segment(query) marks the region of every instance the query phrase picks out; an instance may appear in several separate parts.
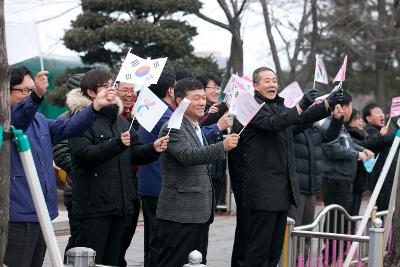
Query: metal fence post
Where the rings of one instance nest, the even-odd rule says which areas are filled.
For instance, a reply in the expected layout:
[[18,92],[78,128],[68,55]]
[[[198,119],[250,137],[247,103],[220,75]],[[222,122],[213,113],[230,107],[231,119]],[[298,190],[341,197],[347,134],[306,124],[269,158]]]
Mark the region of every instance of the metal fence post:
[[285,231],[284,244],[282,252],[279,263],[278,267],[290,267],[295,266],[291,264],[294,260],[293,249],[293,241],[292,232],[294,228],[295,223],[294,219],[288,217],[287,220],[286,230]]
[[92,267],[96,266],[95,261],[95,257],[96,253],[93,249],[84,247],[75,247],[70,249],[66,252],[67,258],[67,264],[72,264],[73,267]]
[[202,259],[202,255],[199,251],[195,250],[191,252],[188,257],[189,263],[184,265],[183,267],[207,267],[206,265],[202,264],[201,265]]
[[369,249],[368,262],[368,266],[372,266],[377,267],[383,266],[383,259],[385,246],[384,243],[384,228],[382,228],[382,220],[378,218],[374,218],[376,219],[373,222],[373,226],[374,227],[370,228],[369,235],[370,239],[369,240]]

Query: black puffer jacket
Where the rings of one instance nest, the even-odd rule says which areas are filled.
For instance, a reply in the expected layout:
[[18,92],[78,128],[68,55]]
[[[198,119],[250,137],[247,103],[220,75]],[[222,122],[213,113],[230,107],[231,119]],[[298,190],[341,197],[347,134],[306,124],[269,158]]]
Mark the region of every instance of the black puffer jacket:
[[118,115],[118,107],[114,106],[104,108],[99,112],[99,116],[91,128],[80,137],[70,139],[72,158],[73,196],[73,214],[78,218],[98,217],[108,215],[118,215],[131,214],[134,212],[133,201],[136,196],[134,184],[134,179],[131,168],[131,164],[142,164],[149,163],[158,159],[159,155],[154,149],[153,144],[142,145],[136,132],[132,129],[130,146],[128,147],[123,144],[120,138],[121,133],[127,131],[129,127],[129,122]]
[[296,172],[301,194],[311,195],[319,193],[321,191],[323,155],[323,151],[321,146],[322,142],[328,142],[336,138],[340,131],[342,123],[342,121],[338,119],[333,119],[330,126],[325,134],[323,134],[319,127],[314,126],[307,129],[294,136],[294,151],[296,167]]
[[[364,165],[362,161],[358,161],[357,164],[357,172],[353,185],[353,191],[363,192],[368,190],[368,177],[369,175],[365,169]],[[371,148],[367,146],[365,144],[367,133],[357,128],[346,125],[346,128],[348,132],[351,136],[354,142],[369,149]]]

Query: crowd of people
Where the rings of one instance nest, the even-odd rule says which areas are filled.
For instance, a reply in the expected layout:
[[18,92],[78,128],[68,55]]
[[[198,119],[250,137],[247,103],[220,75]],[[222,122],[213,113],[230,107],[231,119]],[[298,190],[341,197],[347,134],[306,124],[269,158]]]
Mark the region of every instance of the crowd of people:
[[[51,219],[58,217],[56,179],[54,174],[53,163],[68,174],[64,192],[64,203],[67,208],[71,234],[65,251],[74,247],[87,247],[96,250],[96,263],[114,266],[127,266],[125,255],[134,234],[141,209],[144,221],[144,267],[184,266],[190,251],[197,250],[202,253],[204,265],[207,260],[208,234],[218,202],[223,196],[225,174],[228,170],[232,188],[237,207],[236,224],[231,262],[232,267],[277,266],[281,255],[287,216],[294,218],[297,225],[310,224],[314,218],[317,194],[322,194],[325,205],[340,204],[352,215],[359,213],[363,192],[373,189],[384,163],[398,127],[398,118],[392,118],[388,126],[382,108],[372,102],[359,111],[353,108],[349,89],[333,90],[324,100],[317,100],[318,89],[308,89],[295,107],[287,108],[278,93],[277,76],[271,68],[259,67],[253,73],[254,98],[262,107],[242,132],[243,126],[229,113],[227,104],[221,100],[221,79],[213,72],[194,77],[188,72],[175,72],[165,69],[156,83],[148,88],[169,107],[150,133],[132,117],[132,110],[138,95],[134,84],[113,81],[113,75],[105,69],[93,69],[85,73],[73,75],[68,81],[67,111],[55,120],[47,119],[37,111],[48,87],[47,72],[43,71],[34,76],[27,67],[11,68],[10,93],[12,124],[18,129],[22,129],[29,139],[34,160]],[[46,250],[46,246],[17,149],[13,144],[11,154],[9,234],[5,262],[8,267],[42,266]],[[387,209],[396,165],[392,164],[377,203],[379,211]],[[191,100],[179,129],[168,129],[166,125],[176,107],[185,99]],[[378,157],[372,173],[366,172],[363,162],[372,157]]]

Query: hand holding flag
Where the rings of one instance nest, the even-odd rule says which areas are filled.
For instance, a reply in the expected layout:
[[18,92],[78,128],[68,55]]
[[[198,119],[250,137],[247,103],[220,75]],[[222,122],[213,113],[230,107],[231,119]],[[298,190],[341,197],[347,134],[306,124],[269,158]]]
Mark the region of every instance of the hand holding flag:
[[153,143],[155,151],[156,150],[159,154],[167,149],[167,145],[169,141],[169,136],[167,135],[158,139]]

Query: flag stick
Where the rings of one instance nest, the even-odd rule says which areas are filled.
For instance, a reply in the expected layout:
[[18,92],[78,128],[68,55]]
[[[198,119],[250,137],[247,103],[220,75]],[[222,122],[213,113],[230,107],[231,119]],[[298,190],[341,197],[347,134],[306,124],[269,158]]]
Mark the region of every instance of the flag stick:
[[238,135],[240,136],[240,135],[246,127],[245,125],[241,130]]
[[169,135],[170,132],[172,128],[169,128],[167,135]]
[[315,83],[316,85],[315,78],[313,84],[313,89],[315,89]]
[[132,120],[130,126],[128,130],[130,133],[131,128],[132,128],[135,117],[134,115],[132,118]]

